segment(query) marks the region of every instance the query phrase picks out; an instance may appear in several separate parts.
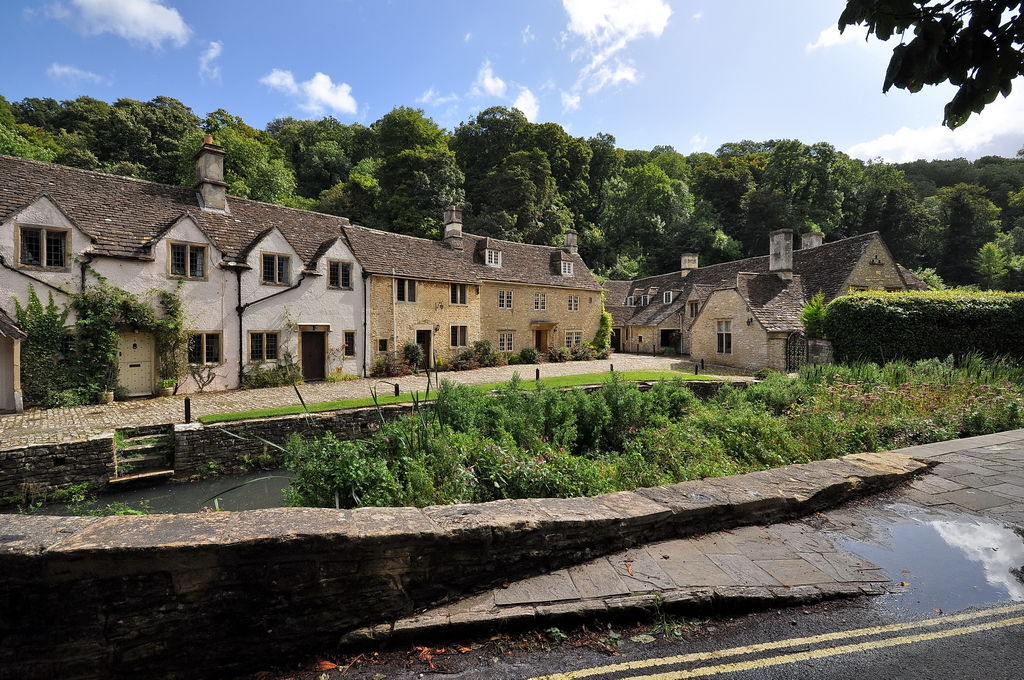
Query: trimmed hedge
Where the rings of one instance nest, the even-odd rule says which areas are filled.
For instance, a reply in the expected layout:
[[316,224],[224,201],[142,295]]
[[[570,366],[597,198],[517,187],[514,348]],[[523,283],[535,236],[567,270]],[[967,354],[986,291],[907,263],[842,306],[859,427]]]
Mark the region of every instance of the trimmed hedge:
[[889,293],[863,292],[837,298],[827,306],[824,323],[825,336],[832,342],[836,360],[840,362],[865,361],[880,363],[900,359],[912,361],[950,356],[961,357],[972,354],[993,357],[1008,356],[1024,360],[1024,294],[992,292],[928,291],[924,292]]

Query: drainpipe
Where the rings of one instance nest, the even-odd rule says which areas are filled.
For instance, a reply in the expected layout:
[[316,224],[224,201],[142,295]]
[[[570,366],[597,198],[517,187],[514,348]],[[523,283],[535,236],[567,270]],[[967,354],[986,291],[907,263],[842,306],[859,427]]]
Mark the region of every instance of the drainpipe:
[[[396,270],[392,267],[391,272],[392,302],[392,351],[397,351],[397,320],[396,297],[396,287],[397,283],[395,277]],[[408,294],[406,296],[408,299]]]
[[364,303],[363,310],[363,377],[368,377],[368,355],[370,351],[370,343],[368,319],[368,313],[370,301],[369,298],[369,284],[370,274],[363,268],[361,268],[361,275],[363,286]]
[[240,385],[244,370],[244,343],[242,342],[244,337],[243,318],[245,310],[254,305],[272,298],[299,288],[307,275],[305,271],[302,272],[295,284],[259,299],[253,300],[244,304],[241,303],[241,276],[243,268],[239,267],[236,271],[237,278],[238,302],[236,309],[239,319],[239,373]]
[[88,267],[94,259],[93,255],[89,253],[84,254],[85,259],[81,262],[80,267],[81,274],[80,275],[80,288],[83,293],[86,286],[86,276]]

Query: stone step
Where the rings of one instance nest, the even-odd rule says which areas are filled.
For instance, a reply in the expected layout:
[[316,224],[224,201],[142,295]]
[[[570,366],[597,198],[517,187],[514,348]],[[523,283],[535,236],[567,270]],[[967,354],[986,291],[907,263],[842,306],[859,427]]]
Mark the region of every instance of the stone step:
[[147,479],[156,479],[173,477],[175,471],[171,469],[162,469],[160,470],[150,471],[117,477],[113,477],[109,479],[109,484],[113,485],[120,484]]

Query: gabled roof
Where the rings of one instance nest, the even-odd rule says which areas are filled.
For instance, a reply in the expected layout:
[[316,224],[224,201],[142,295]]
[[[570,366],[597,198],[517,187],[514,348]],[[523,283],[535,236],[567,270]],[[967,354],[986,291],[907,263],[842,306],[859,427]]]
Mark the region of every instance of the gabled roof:
[[778,331],[793,330],[802,328],[800,317],[805,301],[805,292],[802,275],[795,275],[791,281],[785,281],[773,273],[765,274],[739,273],[735,289],[748,305],[752,314],[767,331]]
[[209,237],[228,260],[240,258],[244,250],[263,232],[276,226],[306,263],[312,262],[323,241],[339,237],[348,219],[235,197],[228,197],[229,215],[200,210],[194,188],[168,185],[7,156],[0,156],[0,223],[31,204],[45,193],[76,225],[95,239],[93,250],[96,254],[120,258],[151,259],[150,247],[166,230],[187,216]]
[[[477,284],[488,282],[529,284],[581,289],[602,290],[578,254],[570,254],[556,247],[524,244],[467,234],[462,234],[463,250],[454,250],[444,241],[418,238],[351,225],[345,227],[345,233],[356,257],[365,270],[372,274],[427,280]],[[501,267],[486,266],[483,253],[485,249],[501,250]],[[574,262],[574,276],[564,278],[553,263],[564,261]]]
[[20,341],[26,339],[27,336],[6,313],[1,307],[0,309],[0,337],[5,337]]
[[[653,289],[682,291],[682,295],[673,297],[673,301],[667,305],[662,302],[660,295],[652,297],[650,304],[644,307],[622,307],[617,315],[612,312],[617,325],[645,326],[658,325],[671,315],[680,311],[685,304],[685,298],[695,295],[703,303],[714,289],[737,287],[739,274],[770,274],[770,256],[760,256],[640,279],[629,283],[629,291],[625,295],[639,296]],[[793,274],[801,278],[800,289],[810,297],[821,290],[827,302],[844,292],[844,288],[855,267],[870,245],[880,238],[877,231],[813,247],[793,251]]]

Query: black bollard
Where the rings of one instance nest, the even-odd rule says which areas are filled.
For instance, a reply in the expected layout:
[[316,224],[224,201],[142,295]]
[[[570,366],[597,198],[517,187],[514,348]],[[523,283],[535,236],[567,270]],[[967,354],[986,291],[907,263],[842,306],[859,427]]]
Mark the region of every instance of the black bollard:
[[701,370],[704,370],[705,366],[704,365],[704,359],[702,358],[700,362]]
[[191,402],[190,397],[185,397],[184,402],[184,421],[186,424],[191,423]]
[[610,372],[614,372],[614,365],[612,364],[610,364]]
[[400,393],[400,387],[398,383],[394,384],[394,394],[397,398],[398,397]]
[[698,375],[699,373],[699,369],[697,365],[695,363],[694,368],[694,375]]
[[535,370],[535,378],[538,382],[540,379],[540,369],[538,368],[536,369]]

